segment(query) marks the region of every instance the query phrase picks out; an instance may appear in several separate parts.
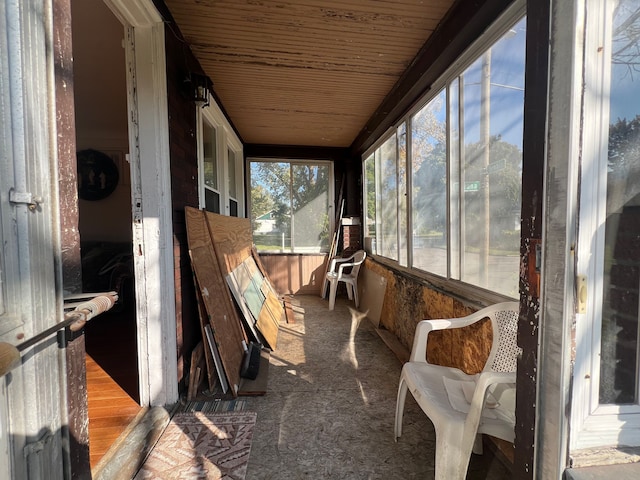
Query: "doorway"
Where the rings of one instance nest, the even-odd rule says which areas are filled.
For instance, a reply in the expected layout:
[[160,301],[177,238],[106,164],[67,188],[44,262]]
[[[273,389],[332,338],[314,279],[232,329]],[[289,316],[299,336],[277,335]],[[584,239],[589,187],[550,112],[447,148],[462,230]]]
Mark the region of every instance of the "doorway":
[[140,411],[140,399],[137,340],[137,323],[133,261],[131,184],[129,150],[126,64],[124,44],[125,28],[101,0],[72,0],[71,5],[74,60],[74,87],[78,168],[78,200],[83,286],[83,292],[118,291],[119,299],[114,308],[86,325],[87,386],[91,467],[95,466],[112,444]]

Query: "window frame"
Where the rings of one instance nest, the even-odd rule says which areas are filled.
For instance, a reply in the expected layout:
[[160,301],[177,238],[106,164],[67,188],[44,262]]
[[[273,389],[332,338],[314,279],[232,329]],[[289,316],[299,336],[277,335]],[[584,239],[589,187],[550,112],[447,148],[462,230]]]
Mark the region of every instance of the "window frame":
[[[573,88],[583,93],[581,117],[585,119],[588,114],[589,121],[582,121],[582,138],[576,138],[574,143],[581,145],[580,175],[578,246],[576,262],[576,277],[586,278],[587,301],[584,311],[575,313],[575,356],[573,376],[570,447],[571,452],[597,447],[623,445],[640,447],[640,400],[627,405],[599,404],[602,313],[603,293],[602,280],[604,273],[606,205],[607,201],[607,175],[600,174],[607,169],[609,132],[609,108],[603,108],[603,101],[607,101],[611,80],[610,60],[612,51],[612,40],[609,34],[613,27],[613,1],[585,0],[585,19],[584,52],[583,78],[574,79]],[[588,85],[589,95],[583,85]],[[640,352],[640,344],[635,347]]]
[[[451,239],[452,230],[451,221],[451,186],[449,181],[447,187],[447,224],[446,228],[448,236],[447,273],[446,277],[413,267],[413,236],[409,233],[412,229],[412,199],[411,179],[413,174],[411,166],[411,143],[412,117],[424,107],[443,90],[447,91],[446,100],[448,110],[450,99],[449,86],[491,46],[501,38],[510,28],[526,16],[526,1],[517,0],[507,8],[489,28],[458,57],[430,87],[426,94],[422,97],[363,153],[361,157],[364,173],[366,160],[372,155],[393,135],[397,133],[402,124],[406,123],[406,141],[407,145],[406,164],[406,186],[404,190],[408,199],[406,208],[407,222],[407,230],[405,246],[407,250],[407,265],[379,254],[368,248],[368,253],[379,262],[401,272],[427,281],[435,287],[445,289],[453,294],[486,304],[494,303],[515,298],[452,278]],[[452,145],[448,145],[446,165],[447,175],[451,176],[451,155]],[[446,118],[447,138],[450,134],[449,116],[448,112]],[[363,205],[363,217],[367,218],[367,201]],[[362,193],[366,195],[366,182],[363,181]],[[457,259],[455,264],[460,265],[462,260]],[[376,237],[380,226],[376,224]],[[459,244],[456,251],[461,255]],[[365,248],[369,246],[365,238]],[[380,196],[376,195],[376,204]],[[400,234],[397,241],[400,245]]]
[[[205,191],[209,189],[217,193],[220,197],[220,215],[231,216],[231,201],[237,201],[237,217],[241,218],[245,217],[244,170],[243,145],[221,110],[214,101],[207,106],[197,109],[197,145],[198,167],[198,196],[200,209],[206,209]],[[211,189],[205,185],[204,176],[204,148],[203,131],[205,121],[214,129],[216,138],[216,164],[218,183],[217,189]],[[237,198],[231,197],[229,185],[229,150],[235,154],[235,183]]]
[[[251,163],[285,163],[289,164],[290,168],[294,165],[311,165],[324,166],[328,167],[328,183],[327,187],[328,203],[328,212],[327,212],[329,224],[328,229],[330,236],[335,230],[336,221],[335,191],[334,186],[335,182],[334,165],[331,160],[321,159],[278,158],[256,157],[247,157],[246,162],[246,168],[247,172],[246,181],[247,189],[248,193],[247,198],[247,207],[248,217],[253,223],[253,219],[251,215]],[[260,250],[261,253],[270,254],[278,254],[280,253],[298,255],[323,255],[328,253],[331,246],[331,238],[329,238],[329,245],[327,251],[310,252],[298,251],[292,245],[289,251],[283,251],[279,249]]]

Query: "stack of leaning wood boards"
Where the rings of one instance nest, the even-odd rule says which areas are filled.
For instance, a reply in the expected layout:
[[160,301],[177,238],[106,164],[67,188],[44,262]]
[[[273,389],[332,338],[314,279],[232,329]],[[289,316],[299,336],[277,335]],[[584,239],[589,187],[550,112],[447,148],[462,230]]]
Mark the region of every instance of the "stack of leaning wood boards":
[[[189,251],[199,303],[203,348],[200,355],[204,358],[211,390],[217,377],[224,392],[230,391],[233,396],[265,394],[269,359],[269,351],[276,348],[279,323],[285,319],[284,309],[263,268],[253,244],[250,220],[219,215],[186,206],[185,213]],[[247,346],[252,342],[262,346],[259,375],[254,381],[240,376]],[[197,383],[202,372],[192,364],[190,378],[190,389],[195,376]]]

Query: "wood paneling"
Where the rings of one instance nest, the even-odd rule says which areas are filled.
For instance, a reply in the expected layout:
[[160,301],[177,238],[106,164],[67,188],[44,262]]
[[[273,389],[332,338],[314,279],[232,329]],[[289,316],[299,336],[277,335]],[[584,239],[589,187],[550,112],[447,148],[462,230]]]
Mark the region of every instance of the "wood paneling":
[[324,254],[313,255],[291,254],[260,254],[261,261],[276,291],[280,294],[311,294],[320,295],[326,269],[326,264],[327,256]]
[[318,2],[310,0],[269,0],[257,2],[250,0],[205,2],[196,0],[166,0],[166,4],[206,74],[212,79],[216,93],[246,143],[348,147],[438,25],[453,2],[449,0],[410,1],[406,0],[355,0]]

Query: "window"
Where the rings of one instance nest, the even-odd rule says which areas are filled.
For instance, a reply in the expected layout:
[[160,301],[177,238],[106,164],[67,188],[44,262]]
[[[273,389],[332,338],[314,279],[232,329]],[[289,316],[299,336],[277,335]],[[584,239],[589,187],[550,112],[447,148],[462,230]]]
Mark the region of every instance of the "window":
[[576,315],[576,359],[573,396],[571,448],[576,449],[606,445],[640,446],[640,332],[639,326],[640,256],[640,140],[640,83],[636,70],[639,55],[640,1],[636,0],[587,1],[585,61],[591,68],[585,68],[585,95],[582,115],[584,132],[582,140],[580,217],[577,272],[586,279],[588,296],[585,311]]
[[513,9],[488,33],[483,45],[477,44],[436,83],[420,105],[403,119],[397,128],[386,135],[364,156],[365,244],[369,251],[413,269],[510,297],[518,296],[525,46],[526,23],[520,11]]
[[214,103],[199,111],[199,129],[198,136],[199,160],[200,207],[214,213],[232,216],[244,216],[244,206],[243,202],[244,190],[242,181],[243,164],[242,145],[222,113]]
[[332,220],[333,176],[330,162],[320,161],[300,161],[251,159],[249,164],[251,187],[251,215],[254,242],[259,251],[268,251],[310,253],[328,252],[330,244],[330,233],[333,229]]

